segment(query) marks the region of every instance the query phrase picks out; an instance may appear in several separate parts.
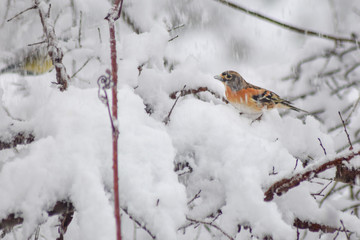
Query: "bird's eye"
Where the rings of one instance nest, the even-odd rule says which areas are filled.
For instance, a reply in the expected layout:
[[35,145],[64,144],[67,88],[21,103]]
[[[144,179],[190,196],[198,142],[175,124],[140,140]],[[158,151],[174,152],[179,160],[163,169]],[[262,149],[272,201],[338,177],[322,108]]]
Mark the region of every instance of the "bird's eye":
[[232,77],[230,76],[232,75],[228,74],[227,73],[226,78],[230,79]]

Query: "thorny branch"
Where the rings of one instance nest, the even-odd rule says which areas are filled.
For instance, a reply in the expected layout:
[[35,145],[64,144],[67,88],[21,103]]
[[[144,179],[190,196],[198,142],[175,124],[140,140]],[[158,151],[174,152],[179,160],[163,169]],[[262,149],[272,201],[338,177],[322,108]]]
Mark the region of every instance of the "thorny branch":
[[348,42],[353,43],[358,45],[358,40],[355,38],[349,38],[336,36],[334,35],[326,34],[310,30],[304,29],[276,20],[273,18],[264,15],[260,13],[256,12],[234,3],[230,2],[226,0],[214,0],[228,6],[234,9],[239,10],[248,14],[259,18],[284,28],[298,33],[301,34],[318,37],[321,38],[335,41],[337,43]]
[[315,175],[325,171],[326,170],[337,166],[343,163],[344,162],[348,162],[355,157],[360,155],[360,151],[357,151],[359,152],[349,154],[349,155],[341,157],[339,157],[335,159],[325,163],[315,168],[312,166],[307,168],[310,169],[302,173],[299,173],[290,178],[285,178],[279,181],[274,183],[265,193],[265,197],[264,199],[265,201],[269,201],[273,200],[274,194],[277,194],[279,196],[291,189],[299,185],[301,182],[309,180]]

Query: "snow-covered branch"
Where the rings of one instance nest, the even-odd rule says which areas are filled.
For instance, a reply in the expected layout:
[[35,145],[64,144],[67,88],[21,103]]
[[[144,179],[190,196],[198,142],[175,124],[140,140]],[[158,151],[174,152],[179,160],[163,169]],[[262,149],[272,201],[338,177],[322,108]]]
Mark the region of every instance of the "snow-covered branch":
[[281,180],[276,182],[265,192],[265,196],[264,200],[269,201],[273,200],[274,194],[279,196],[291,189],[299,185],[301,182],[309,180],[314,176],[331,168],[337,167],[345,162],[349,162],[355,157],[360,155],[360,151],[354,152],[346,156],[339,157],[333,160],[324,163],[317,167],[309,166],[303,173],[299,173],[294,176],[290,178],[285,178]]
[[51,58],[56,71],[56,77],[58,86],[59,84],[59,89],[62,91],[66,90],[69,82],[70,78],[66,71],[66,69],[62,61],[64,55],[62,49],[58,45],[58,40],[56,36],[54,28],[54,24],[49,15],[50,6],[41,0],[35,0],[35,4],[39,12],[39,14],[43,28],[44,33],[47,39],[48,47],[48,53]]

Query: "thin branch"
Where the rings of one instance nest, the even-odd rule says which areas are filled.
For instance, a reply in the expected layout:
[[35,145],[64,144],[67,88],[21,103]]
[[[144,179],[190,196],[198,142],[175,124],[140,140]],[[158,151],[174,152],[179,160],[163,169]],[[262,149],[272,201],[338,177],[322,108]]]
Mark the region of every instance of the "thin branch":
[[177,35],[168,40],[168,42],[170,42],[179,37],[179,35]]
[[30,10],[38,8],[37,7],[37,5],[34,5],[18,13],[14,16],[11,18],[6,21],[9,22],[16,18],[22,14]]
[[329,181],[329,183],[317,193],[313,193],[311,194],[315,199],[315,196],[324,196],[322,195],[323,191],[334,181],[330,180],[332,181]]
[[84,12],[80,11],[80,16],[79,25],[78,36],[78,40],[79,48],[82,48],[81,40],[82,32],[82,19],[83,13]]
[[193,218],[186,217],[187,220],[193,223],[207,225],[205,226],[210,226],[218,230],[219,231],[229,239],[232,240],[234,240],[234,238],[232,237],[218,226],[211,222],[207,222],[199,220],[191,219]]
[[340,112],[340,110],[338,113],[342,122],[344,129],[345,133],[346,133],[349,144],[350,145],[349,150],[353,150],[352,141],[351,143],[350,137],[347,131],[346,125],[344,121]]
[[93,59],[93,57],[91,57],[87,59],[84,63],[71,77],[71,79],[75,77],[89,62],[89,61]]
[[324,155],[327,155],[326,149],[324,147],[320,138],[318,138],[318,140],[322,149],[323,149]]
[[[167,116],[163,121],[165,124],[166,125],[169,123],[170,119],[170,117],[175,106],[177,102],[181,96],[181,94],[179,94],[176,98],[176,99]],[[184,90],[186,87],[186,85],[184,85],[183,89],[180,91],[184,91]]]
[[341,157],[339,157],[331,161],[324,163],[319,166],[315,168],[312,166],[308,167],[308,170],[303,172],[304,173],[299,173],[295,175],[290,178],[285,178],[276,182],[265,192],[265,196],[264,200],[269,201],[273,200],[275,193],[279,196],[291,189],[299,185],[301,182],[309,180],[315,175],[322,172],[326,171],[326,170],[337,166],[343,163],[344,162],[348,162],[355,157],[360,155],[360,151],[357,151],[359,152],[349,154],[349,155]]
[[300,34],[318,37],[321,38],[335,41],[336,43],[347,42],[353,43],[358,45],[358,40],[354,38],[350,38],[337,36],[329,34],[322,33],[311,30],[304,29],[273,19],[275,18],[268,17],[260,13],[256,12],[234,3],[230,2],[226,0],[214,0],[228,6],[234,9],[239,10],[248,14],[264,20],[271,23],[284,28],[288,30],[290,30]]
[[347,240],[350,240],[350,236],[348,235],[348,231],[346,229],[342,220],[340,220],[340,222],[343,227],[343,229],[345,233]]
[[201,189],[200,189],[191,200],[187,202],[187,205],[191,204],[193,201],[200,197]]
[[149,234],[152,239],[156,239],[156,237],[154,233],[153,233],[143,224],[133,216],[130,214],[128,212],[126,208],[121,208],[123,211],[124,212],[128,215],[129,218],[135,222],[138,226]]

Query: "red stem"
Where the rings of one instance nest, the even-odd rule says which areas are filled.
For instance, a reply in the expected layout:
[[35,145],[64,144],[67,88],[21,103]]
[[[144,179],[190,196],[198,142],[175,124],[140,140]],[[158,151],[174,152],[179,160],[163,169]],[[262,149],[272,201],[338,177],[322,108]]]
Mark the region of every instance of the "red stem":
[[[114,206],[116,225],[116,239],[121,240],[121,224],[120,213],[119,192],[118,169],[118,126],[117,121],[118,117],[117,108],[118,108],[117,103],[118,102],[117,97],[117,85],[118,79],[117,72],[118,68],[117,63],[116,42],[115,33],[115,27],[114,23],[116,19],[114,13],[116,9],[119,9],[120,2],[122,6],[122,0],[117,0],[112,10],[112,14],[110,13],[107,18],[109,24],[110,40],[111,59],[112,75],[112,80],[113,84],[112,91],[112,119],[115,124],[115,128],[113,128],[112,136],[113,150],[113,170],[114,192]],[[117,15],[120,16],[120,9]]]

